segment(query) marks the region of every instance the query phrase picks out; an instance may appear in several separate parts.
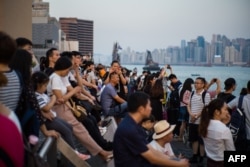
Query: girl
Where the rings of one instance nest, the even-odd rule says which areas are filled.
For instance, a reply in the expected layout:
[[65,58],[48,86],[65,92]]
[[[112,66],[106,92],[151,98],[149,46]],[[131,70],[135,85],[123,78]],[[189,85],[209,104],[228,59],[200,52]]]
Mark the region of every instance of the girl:
[[222,121],[228,118],[228,112],[227,105],[223,100],[219,99],[216,99],[211,101],[208,105],[203,108],[201,115],[201,119],[199,127],[199,132],[202,137],[204,141],[205,146],[205,150],[207,154],[207,167],[223,167],[224,165],[224,151],[235,151],[232,135],[229,129]]
[[[179,137],[178,141],[182,141],[184,134],[184,132],[186,128],[186,124],[188,121],[188,117],[189,117],[187,109],[187,105],[189,104],[190,100],[190,98],[192,90],[192,85],[194,84],[194,80],[191,78],[187,78],[184,83],[183,86],[180,91],[180,104],[179,117],[178,121],[181,122]],[[185,140],[184,141],[185,143]]]
[[45,124],[48,130],[55,130],[60,133],[63,139],[74,149],[77,154],[81,159],[85,160],[90,158],[90,155],[85,155],[78,152],[75,147],[73,141],[72,126],[63,120],[57,117],[55,112],[51,110],[51,109],[57,101],[55,95],[51,95],[50,99],[48,95],[44,93],[46,90],[49,80],[49,78],[45,73],[41,72],[35,72],[32,76],[31,80],[33,84],[35,92],[41,111],[46,113],[50,113],[52,117],[52,120],[44,118]]

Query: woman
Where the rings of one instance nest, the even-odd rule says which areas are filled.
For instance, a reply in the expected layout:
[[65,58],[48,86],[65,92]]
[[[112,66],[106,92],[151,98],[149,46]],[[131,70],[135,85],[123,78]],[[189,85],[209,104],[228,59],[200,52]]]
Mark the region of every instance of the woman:
[[164,92],[163,88],[162,79],[154,79],[152,82],[152,87],[149,94],[150,96],[151,105],[152,109],[152,115],[154,115],[157,121],[159,121],[163,119],[162,106],[162,102],[164,98]]
[[65,103],[67,103],[68,99],[77,94],[80,93],[82,88],[80,86],[72,87],[69,82],[68,77],[67,77],[71,69],[72,65],[72,63],[70,59],[66,57],[60,57],[56,62],[54,68],[54,73],[50,76],[50,80],[48,85],[47,88],[47,92],[49,96],[54,94],[60,103],[61,104],[57,104],[52,107],[52,110],[56,112],[59,118],[63,119],[64,120],[70,124],[73,128],[73,133],[76,137],[87,149],[92,155],[96,155],[99,154],[103,159],[108,160],[112,156],[112,152],[109,152],[104,150],[93,140],[84,126],[79,122],[76,119],[72,113],[70,109]]
[[183,138],[184,132],[186,128],[186,124],[188,121],[188,117],[189,117],[187,109],[187,105],[189,104],[190,100],[190,98],[192,90],[192,84],[194,84],[194,80],[191,78],[187,78],[184,82],[182,89],[181,87],[180,96],[180,104],[179,117],[178,121],[181,122],[180,130],[179,135],[179,139],[177,139],[181,141]]
[[21,90],[20,86],[21,87],[18,76],[15,70],[14,70],[9,67],[9,63],[10,63],[16,51],[16,44],[14,40],[7,34],[3,32],[0,31],[0,99],[1,103],[8,107],[11,111],[15,111],[17,105]]
[[20,121],[23,132],[27,139],[30,135],[34,135],[38,137],[39,137],[39,128],[40,128],[44,135],[47,136],[51,136],[58,137],[59,135],[57,132],[53,131],[47,131],[41,114],[45,117],[49,119],[53,119],[51,115],[45,113],[41,113],[35,94],[33,87],[31,83],[31,74],[32,56],[28,51],[21,49],[19,49],[14,56],[9,66],[20,73],[20,77],[22,89],[22,91],[18,104],[16,111],[16,113]]
[[202,137],[204,141],[206,154],[207,154],[207,167],[223,167],[224,165],[224,151],[235,151],[232,135],[229,129],[222,121],[227,119],[229,114],[228,112],[227,105],[223,100],[219,99],[216,99],[211,101],[208,105],[203,108],[201,115],[201,119],[199,127],[199,132]]

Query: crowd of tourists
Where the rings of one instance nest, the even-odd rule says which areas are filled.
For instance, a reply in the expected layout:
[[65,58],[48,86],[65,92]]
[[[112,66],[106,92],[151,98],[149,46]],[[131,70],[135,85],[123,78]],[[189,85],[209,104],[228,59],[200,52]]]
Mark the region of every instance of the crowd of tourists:
[[[4,136],[0,138],[0,149],[1,153],[0,166],[10,162],[15,166],[21,167],[29,161],[27,154],[23,147],[26,140],[32,146],[36,145],[41,132],[46,137],[62,138],[75,152],[82,160],[86,160],[98,154],[105,162],[113,158],[116,167],[129,166],[188,166],[192,163],[196,163],[200,166],[223,166],[224,151],[234,151],[243,148],[250,151],[250,80],[242,90],[241,95],[232,95],[237,85],[235,78],[229,78],[224,81],[224,91],[222,91],[220,79],[215,77],[208,83],[204,77],[198,77],[194,80],[189,77],[182,83],[178,78],[171,66],[167,65],[158,72],[144,71],[139,75],[136,68],[132,70],[122,67],[119,61],[113,60],[108,68],[102,64],[96,64],[88,57],[77,51],[65,51],[61,53],[57,48],[49,48],[44,56],[38,62],[32,51],[32,42],[28,39],[20,37],[14,40],[7,34],[0,31],[0,133]],[[236,142],[235,134],[230,131],[229,126],[238,106],[243,111],[245,118],[245,141],[239,146]],[[185,142],[187,134],[193,153],[193,157],[185,157],[174,153],[171,146],[171,141]],[[115,133],[113,141],[107,141],[103,136],[110,122],[109,117],[114,117],[118,127]],[[77,150],[73,138],[75,137],[89,152],[82,153]],[[75,115],[72,103],[76,104],[85,110],[81,114],[81,118]],[[213,84],[217,85],[215,91],[210,88]]]

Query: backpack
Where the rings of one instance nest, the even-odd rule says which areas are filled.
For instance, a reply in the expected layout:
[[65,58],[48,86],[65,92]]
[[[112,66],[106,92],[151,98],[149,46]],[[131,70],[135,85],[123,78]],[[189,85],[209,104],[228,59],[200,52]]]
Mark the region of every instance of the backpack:
[[182,84],[180,84],[177,89],[176,89],[172,91],[171,92],[169,98],[169,107],[172,108],[179,108],[180,106],[180,100],[179,91],[182,86]]
[[[202,101],[205,106],[205,98],[207,91],[205,89],[202,93]],[[190,100],[190,102],[194,94],[194,92],[193,90],[191,94]]]
[[247,144],[246,131],[246,127],[245,114],[242,108],[242,105],[244,96],[240,96],[239,98],[238,105],[235,110],[233,110],[231,117],[231,119],[228,126],[229,126],[230,130],[232,134],[236,150],[239,151],[246,151],[247,149]]
[[226,93],[222,92],[218,94],[217,97],[219,99],[221,99],[227,103],[228,103],[235,98],[235,96],[229,93]]

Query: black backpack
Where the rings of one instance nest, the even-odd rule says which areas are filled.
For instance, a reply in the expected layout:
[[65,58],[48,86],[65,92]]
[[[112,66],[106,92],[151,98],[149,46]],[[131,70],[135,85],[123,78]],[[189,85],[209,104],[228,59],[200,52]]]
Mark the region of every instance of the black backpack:
[[179,91],[182,86],[182,84],[180,84],[177,89],[176,89],[172,91],[171,92],[169,98],[169,102],[168,107],[173,108],[179,108],[180,106],[180,100]]
[[244,96],[240,96],[239,98],[238,105],[235,110],[233,110],[231,117],[231,119],[229,125],[228,125],[232,134],[236,150],[239,151],[246,151],[247,149],[247,144],[246,131],[246,127],[245,114],[242,108],[242,105]]
[[[205,89],[202,93],[202,101],[205,107],[205,98],[207,91]],[[191,94],[190,100],[190,102],[194,94],[194,92],[193,90]]]

